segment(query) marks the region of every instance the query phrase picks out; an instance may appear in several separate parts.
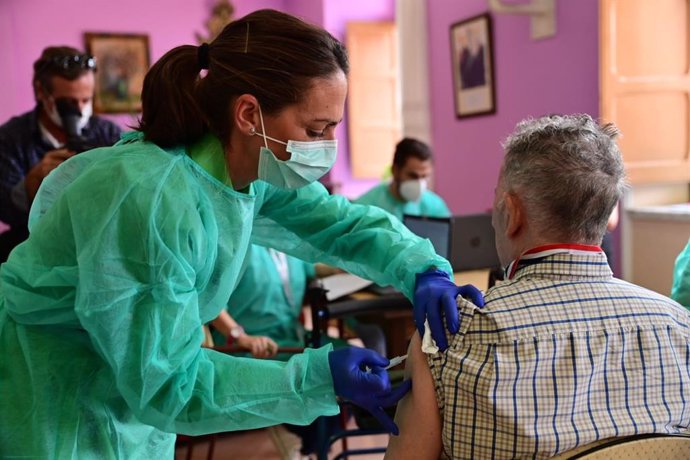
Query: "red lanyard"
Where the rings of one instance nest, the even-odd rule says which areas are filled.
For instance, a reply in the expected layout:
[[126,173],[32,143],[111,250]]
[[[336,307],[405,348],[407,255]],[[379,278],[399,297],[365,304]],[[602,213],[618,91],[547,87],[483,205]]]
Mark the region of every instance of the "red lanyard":
[[585,255],[593,253],[601,253],[602,249],[598,246],[575,244],[551,244],[547,245],[536,247],[526,251],[516,259],[509,264],[505,271],[507,279],[512,279],[518,267],[521,260],[528,260],[541,258],[557,254],[566,254]]

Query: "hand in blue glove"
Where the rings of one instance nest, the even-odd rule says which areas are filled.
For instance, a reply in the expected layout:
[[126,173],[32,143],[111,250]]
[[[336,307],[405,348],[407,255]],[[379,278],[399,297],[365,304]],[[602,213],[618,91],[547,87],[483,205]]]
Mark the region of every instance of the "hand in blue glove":
[[386,430],[395,435],[399,434],[398,427],[385,412],[383,408],[395,405],[411,388],[411,379],[392,390],[386,367],[389,363],[388,359],[369,349],[352,347],[335,350],[329,353],[329,364],[334,384],[335,394],[369,411],[382,425]]
[[459,323],[456,300],[458,295],[466,298],[479,307],[484,307],[483,294],[475,287],[471,285],[456,286],[446,272],[436,269],[416,274],[416,284],[414,296],[414,317],[420,336],[423,337],[425,319],[428,320],[432,336],[441,351],[445,350],[448,345],[441,314],[442,310],[446,320],[448,331],[455,335],[459,329]]

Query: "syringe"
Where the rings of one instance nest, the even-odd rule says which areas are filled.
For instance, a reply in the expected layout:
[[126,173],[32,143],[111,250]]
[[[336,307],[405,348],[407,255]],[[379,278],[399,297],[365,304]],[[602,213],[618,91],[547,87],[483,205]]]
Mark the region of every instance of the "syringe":
[[408,355],[406,354],[404,355],[398,356],[390,359],[390,364],[384,369],[389,369],[394,367],[400,364],[406,360]]
[[[405,355],[397,356],[389,360],[389,365],[384,368],[384,370],[387,370],[396,366],[400,364],[406,360],[408,355],[406,353]],[[365,367],[365,372],[370,373],[372,369],[368,366]]]

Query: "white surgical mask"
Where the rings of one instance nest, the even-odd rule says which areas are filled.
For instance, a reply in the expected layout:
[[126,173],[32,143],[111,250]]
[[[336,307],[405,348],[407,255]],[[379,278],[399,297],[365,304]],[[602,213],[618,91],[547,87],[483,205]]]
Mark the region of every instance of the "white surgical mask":
[[93,107],[92,102],[87,102],[84,106],[81,111],[81,116],[78,123],[79,132],[87,125],[92,115],[93,111]]
[[[324,176],[332,167],[335,162],[337,154],[337,140],[301,141],[288,140],[284,142],[266,135],[261,111],[259,111],[262,128],[262,132],[253,131],[264,138],[265,146],[261,147],[258,168],[258,178],[280,188],[293,189],[305,186]],[[285,161],[279,160],[268,146],[267,139],[287,146],[285,150],[291,154],[291,158]]]
[[399,192],[403,199],[407,201],[415,202],[420,200],[422,195],[427,189],[427,183],[426,179],[415,179],[411,180],[401,181],[399,188]]

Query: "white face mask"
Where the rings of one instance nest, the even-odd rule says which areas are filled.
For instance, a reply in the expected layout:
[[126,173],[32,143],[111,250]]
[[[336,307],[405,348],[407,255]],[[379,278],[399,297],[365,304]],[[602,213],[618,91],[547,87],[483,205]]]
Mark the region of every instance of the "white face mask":
[[[87,125],[89,120],[92,115],[92,102],[86,103],[81,112],[81,116],[78,121],[77,126],[79,133]],[[57,109],[57,105],[54,99],[51,97],[52,100],[51,109],[47,109],[46,106],[47,104],[44,103],[44,107],[49,117],[56,125],[60,127],[64,127],[62,120]]]
[[[262,132],[253,131],[254,134],[262,136],[264,140],[265,146],[261,147],[257,173],[258,178],[280,188],[291,189],[300,188],[318,180],[330,170],[335,162],[337,154],[337,140],[301,141],[289,140],[285,142],[266,135],[262,115],[259,108]],[[285,161],[279,160],[268,146],[267,139],[287,146],[285,150],[291,154],[291,158]]]
[[401,181],[399,188],[399,192],[403,199],[407,201],[415,202],[420,200],[422,195],[427,189],[427,183],[426,179],[415,179],[411,180]]

